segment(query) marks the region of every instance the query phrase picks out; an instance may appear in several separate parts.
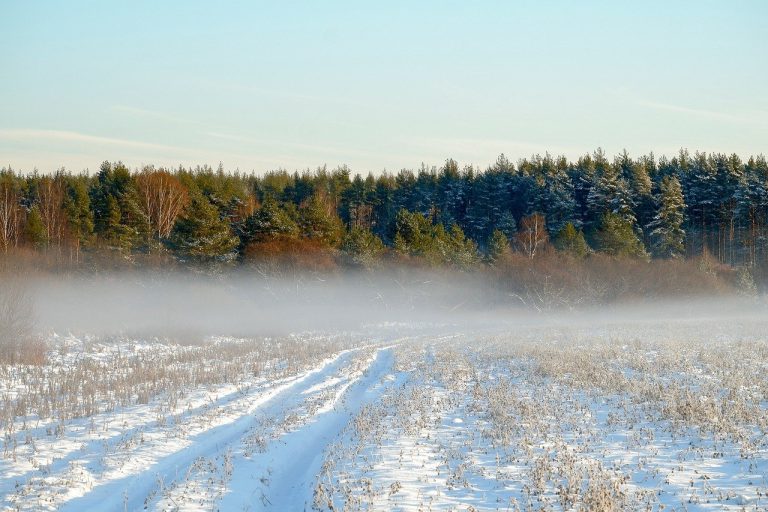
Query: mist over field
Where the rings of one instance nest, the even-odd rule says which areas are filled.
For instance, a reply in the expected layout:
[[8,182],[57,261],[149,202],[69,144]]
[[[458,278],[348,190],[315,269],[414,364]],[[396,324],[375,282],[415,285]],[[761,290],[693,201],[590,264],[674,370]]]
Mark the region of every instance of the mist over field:
[[165,510],[169,509],[352,510],[484,509],[624,510],[660,507],[698,510],[762,510],[768,490],[768,307],[763,297],[730,295],[644,297],[608,303],[542,309],[491,285],[480,275],[410,271],[329,276],[292,275],[270,278],[258,273],[108,273],[95,275],[6,278],[0,294],[0,322],[16,318],[17,334],[35,349],[14,364],[0,365],[0,428],[5,433],[0,468],[0,506],[4,510]]
[[311,330],[357,330],[376,324],[398,323],[422,326],[473,328],[483,329],[640,324],[661,328],[669,323],[693,324],[697,322],[737,328],[741,325],[764,321],[768,313],[765,298],[741,297],[736,295],[667,297],[644,297],[615,303],[541,310],[526,304],[524,298],[492,288],[482,276],[441,274],[413,271],[404,273],[352,274],[321,277],[308,275],[268,278],[253,273],[239,272],[215,276],[166,273],[148,274],[136,273],[67,278],[53,277],[31,279],[26,284],[38,327],[62,333],[125,334],[178,337],[191,336],[195,339],[213,335],[257,336]]

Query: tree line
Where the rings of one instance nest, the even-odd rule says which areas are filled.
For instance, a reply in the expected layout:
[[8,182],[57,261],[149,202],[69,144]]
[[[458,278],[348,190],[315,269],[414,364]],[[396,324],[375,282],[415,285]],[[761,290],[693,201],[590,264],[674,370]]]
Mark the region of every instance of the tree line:
[[581,259],[597,252],[621,258],[676,259],[708,253],[720,263],[751,268],[767,265],[768,257],[768,166],[763,154],[743,160],[737,155],[681,151],[671,159],[651,154],[632,159],[626,151],[610,159],[599,149],[574,161],[548,154],[512,162],[502,155],[484,171],[449,159],[441,166],[364,176],[344,167],[301,172],[273,171],[260,176],[207,167],[166,169],[149,166],[134,171],[119,162],[104,162],[96,174],[57,171],[51,174],[19,173],[7,168],[0,170],[0,253],[32,249],[79,263],[90,255],[108,253],[128,258],[162,254],[188,264],[256,261],[266,258],[299,257],[308,262],[337,254],[351,265],[371,266],[388,257],[467,269],[479,264],[491,264],[511,253],[534,259],[543,252],[555,250]]

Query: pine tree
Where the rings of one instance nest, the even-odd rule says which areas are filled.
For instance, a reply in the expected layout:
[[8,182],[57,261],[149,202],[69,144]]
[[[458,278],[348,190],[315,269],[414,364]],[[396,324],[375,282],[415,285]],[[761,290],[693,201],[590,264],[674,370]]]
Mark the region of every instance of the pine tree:
[[738,222],[748,230],[743,243],[748,253],[748,264],[756,265],[759,256],[765,253],[766,245],[766,237],[764,233],[765,228],[768,223],[768,165],[764,156],[751,157],[745,166],[744,175],[735,193],[736,206],[735,213]]
[[505,233],[498,229],[495,229],[492,233],[487,245],[487,261],[492,264],[497,262],[510,252],[510,247],[509,240]]
[[540,174],[536,179],[536,187],[531,199],[531,211],[539,211],[544,213],[547,223],[547,229],[551,232],[558,232],[568,222],[578,222],[574,217],[576,206],[574,195],[574,187],[566,171],[567,166],[563,158],[556,163],[548,154],[540,162]]
[[505,211],[501,216],[498,223],[497,222],[496,229],[498,230],[506,236],[508,240],[513,240],[517,232],[517,225],[514,217],[510,211]]
[[556,235],[553,240],[553,244],[557,250],[561,251],[576,257],[582,258],[589,254],[591,250],[586,241],[583,232],[575,227],[573,223],[568,222]]
[[25,232],[27,238],[34,248],[39,249],[47,246],[48,240],[46,231],[38,205],[34,205],[27,214]]
[[69,181],[64,200],[64,209],[70,234],[75,248],[75,260],[79,262],[81,246],[86,245],[90,242],[94,231],[94,220],[87,188],[84,180],[78,179],[74,179]]
[[299,228],[297,224],[289,214],[272,198],[268,197],[264,202],[259,209],[254,212],[245,222],[243,237],[243,243],[246,245],[251,242],[263,242],[279,236],[291,238],[299,235]]
[[395,249],[399,252],[415,256],[433,257],[436,250],[434,231],[434,226],[425,216],[420,213],[401,209],[397,215],[395,223]]
[[341,248],[342,252],[347,255],[353,264],[367,268],[373,268],[378,262],[379,258],[384,251],[385,247],[381,239],[366,229],[359,227],[352,227],[345,235],[342,241]]
[[235,255],[234,249],[238,246],[238,240],[231,232],[229,224],[221,218],[218,209],[203,196],[195,193],[185,213],[177,221],[172,231],[169,242],[171,249],[175,251],[184,259],[191,261],[205,262],[216,261],[227,261],[233,259]]
[[596,165],[595,181],[587,198],[587,204],[592,218],[599,220],[601,215],[608,213],[616,214],[629,223],[635,229],[636,219],[634,211],[634,199],[626,181],[620,174],[616,167],[607,162],[602,154],[598,152],[595,159]]
[[[498,227],[505,213],[517,210],[521,216],[526,210],[527,186],[518,188],[520,179],[513,174],[513,168],[502,154],[494,166],[490,167],[486,172],[475,177],[471,184],[467,205],[464,225],[468,235],[474,239],[483,243],[488,240],[493,230]],[[529,182],[532,178],[526,177],[524,181]]]
[[654,256],[665,258],[678,258],[684,255],[685,232],[682,227],[684,219],[684,210],[685,204],[680,183],[673,175],[663,178],[656,200],[658,205],[658,209],[653,221],[648,224],[652,245]]
[[721,192],[716,170],[704,153],[696,153],[692,159],[686,151],[681,151],[678,157],[672,160],[671,164],[680,180],[683,187],[683,194],[687,201],[687,207],[686,216],[688,220],[688,233],[699,235],[701,251],[708,250],[710,245],[708,238],[711,227],[715,225],[717,221]]
[[435,229],[435,237],[438,249],[444,263],[449,263],[460,269],[468,269],[478,262],[479,256],[477,245],[474,241],[467,237],[457,224],[453,224],[449,232],[444,231],[442,224],[438,224]]
[[122,223],[122,214],[118,200],[113,195],[107,195],[105,201],[106,205],[105,209],[105,213],[101,218],[101,235],[103,240],[107,243],[110,248],[126,252],[130,250],[133,244],[133,234],[130,228]]
[[132,249],[147,247],[151,236],[151,228],[149,219],[141,207],[134,181],[128,169],[121,162],[114,165],[104,161],[90,194],[90,200],[93,206],[95,230],[112,248],[128,251]]
[[603,215],[600,225],[594,236],[595,240],[600,251],[613,256],[646,258],[647,254],[645,250],[642,242],[638,237],[630,221],[624,218],[618,214],[609,212]]
[[339,218],[335,214],[328,211],[329,209],[317,196],[313,196],[299,211],[299,225],[302,235],[310,239],[317,240],[331,246],[335,246],[340,242],[343,231],[343,227]]
[[574,220],[579,222],[579,225],[593,226],[596,220],[591,217],[591,212],[588,206],[588,197],[595,181],[595,165],[590,155],[586,155],[579,158],[575,165],[570,165],[567,171],[574,188],[574,199],[575,205]]
[[444,225],[463,224],[466,214],[466,204],[468,192],[468,176],[472,175],[471,169],[467,169],[461,174],[458,169],[458,164],[453,160],[448,160],[440,171],[437,181],[437,191],[439,215],[439,221]]

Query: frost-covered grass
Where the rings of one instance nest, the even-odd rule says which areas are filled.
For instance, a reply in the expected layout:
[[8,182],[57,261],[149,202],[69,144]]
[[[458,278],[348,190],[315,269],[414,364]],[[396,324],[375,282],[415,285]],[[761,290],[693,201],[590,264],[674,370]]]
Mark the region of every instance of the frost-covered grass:
[[53,337],[49,364],[43,367],[10,366],[0,369],[3,445],[0,461],[0,510],[305,510],[767,510],[768,500],[768,328],[759,320],[729,326],[703,320],[694,322],[647,322],[488,328],[377,326],[361,334],[308,334],[257,340],[218,338],[192,345],[153,340]]
[[593,330],[541,330],[480,340],[467,336],[442,344],[429,342],[401,347],[397,374],[406,376],[402,385],[391,389],[377,402],[360,413],[329,451],[315,490],[315,505],[322,510],[574,510],[764,510],[768,508],[768,347],[765,337],[731,339],[702,336],[700,329],[667,327],[636,339],[643,329],[625,328],[598,333]]

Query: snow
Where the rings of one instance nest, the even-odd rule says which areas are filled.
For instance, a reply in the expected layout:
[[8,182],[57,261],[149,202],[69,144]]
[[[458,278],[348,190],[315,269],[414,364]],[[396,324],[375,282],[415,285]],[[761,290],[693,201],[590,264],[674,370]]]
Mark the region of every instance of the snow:
[[[768,378],[765,373],[768,344],[763,337],[703,337],[700,330],[668,332],[663,339],[653,332],[541,332],[530,336],[505,330],[491,335],[459,331],[432,335],[400,324],[373,328],[343,345],[329,343],[324,358],[305,358],[304,351],[334,336],[317,332],[296,337],[297,351],[276,343],[285,360],[270,358],[261,374],[245,371],[225,382],[188,386],[174,403],[163,393],[111,409],[102,407],[90,416],[66,418],[29,414],[6,424],[0,468],[0,510],[376,510],[490,510],[594,508],[609,502],[622,509],[763,510],[768,506]],[[201,365],[180,348],[153,340],[107,340],[51,335],[61,349],[45,379],[54,383],[56,372],[83,359],[107,366],[125,354],[150,358],[181,353],[179,360]],[[10,404],[27,393],[24,369],[16,367],[0,376],[0,391]],[[249,343],[221,338],[210,343]]]

